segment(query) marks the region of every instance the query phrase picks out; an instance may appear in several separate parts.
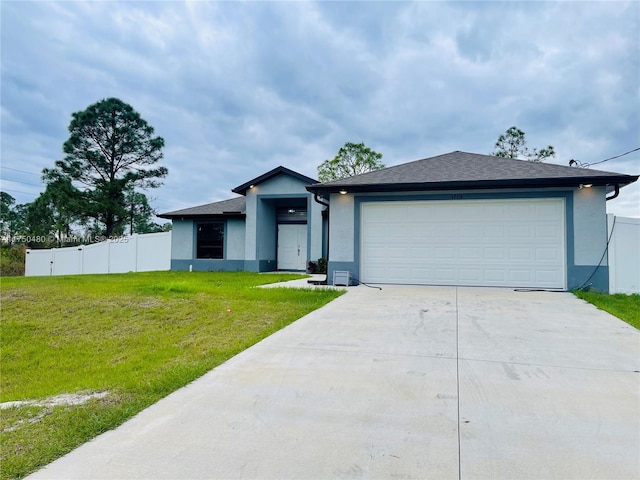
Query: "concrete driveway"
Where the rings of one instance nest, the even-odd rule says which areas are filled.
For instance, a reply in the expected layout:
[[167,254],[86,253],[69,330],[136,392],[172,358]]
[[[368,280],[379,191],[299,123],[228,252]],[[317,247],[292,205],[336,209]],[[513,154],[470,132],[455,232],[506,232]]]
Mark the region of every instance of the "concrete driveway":
[[125,479],[270,478],[321,479],[328,478],[541,479],[640,479],[640,332],[568,293],[526,292],[492,288],[383,286],[381,291],[360,286],[246,351],[144,411],[119,428],[101,436],[31,476],[35,479]]

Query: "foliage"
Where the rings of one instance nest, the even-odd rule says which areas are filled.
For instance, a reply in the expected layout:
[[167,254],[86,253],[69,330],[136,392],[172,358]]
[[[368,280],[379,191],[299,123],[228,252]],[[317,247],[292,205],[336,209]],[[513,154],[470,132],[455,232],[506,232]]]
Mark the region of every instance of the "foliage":
[[155,188],[161,185],[160,179],[167,175],[167,168],[155,165],[161,159],[164,141],[160,136],[154,137],[154,129],[129,105],[116,98],[108,98],[91,105],[83,111],[73,113],[69,128],[70,136],[63,146],[65,158],[55,162],[55,169],[44,169],[44,178],[49,184],[61,181],[74,182],[83,186],[73,191],[68,207],[87,221],[93,220],[104,229],[102,233],[108,236],[123,232],[128,216],[125,194],[137,188]]
[[317,273],[326,274],[327,272],[327,260],[324,258],[319,258],[318,260],[318,264]]
[[629,295],[623,294],[607,294],[589,291],[583,291],[577,290],[572,292],[578,297],[617,317],[636,328],[640,330],[640,294],[633,294]]
[[0,357],[2,368],[0,396],[2,402],[45,398],[65,393],[109,392],[105,398],[79,406],[57,407],[44,412],[26,406],[3,412],[0,439],[1,478],[19,478],[50,462],[98,434],[115,427],[145,408],[269,335],[339,296],[339,291],[278,288],[261,289],[254,286],[305,277],[285,274],[262,275],[244,272],[225,273],[168,271],[128,274],[11,278],[3,279],[0,293],[3,317]]
[[70,237],[72,232],[71,225],[78,220],[80,207],[76,200],[80,193],[67,178],[58,178],[47,184],[46,189],[32,202],[26,205],[23,227],[24,233],[29,238],[37,237],[50,239],[48,244],[29,242],[31,247],[46,248],[53,246],[61,247],[65,245],[64,239]]
[[385,165],[381,162],[382,154],[374,151],[367,147],[362,143],[357,144],[346,142],[344,146],[340,148],[337,155],[332,160],[326,160],[318,166],[318,178],[320,182],[327,182],[341,179],[368,172],[385,168]]
[[504,134],[500,135],[494,146],[495,150],[491,155],[507,158],[523,158],[529,161],[540,162],[548,158],[555,157],[555,151],[554,147],[550,145],[539,150],[536,148],[528,149],[525,136],[525,132],[512,125]]
[[125,201],[128,211],[129,234],[138,233],[142,234],[147,233],[152,233],[164,231],[162,226],[150,220],[156,213],[149,204],[146,195],[131,189],[125,193]]
[[20,229],[21,223],[21,218],[19,214],[18,206],[15,206],[15,198],[6,192],[0,191],[0,237],[2,241],[10,245],[13,241],[13,237],[17,234]]
[[0,276],[23,276],[25,269],[25,255],[26,247],[23,245],[15,245],[13,246],[4,246],[0,247]]

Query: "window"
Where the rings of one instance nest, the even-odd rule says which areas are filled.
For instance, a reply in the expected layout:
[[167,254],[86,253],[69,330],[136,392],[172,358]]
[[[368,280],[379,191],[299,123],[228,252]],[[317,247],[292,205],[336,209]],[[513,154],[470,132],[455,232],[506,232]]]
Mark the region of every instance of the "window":
[[201,223],[197,224],[197,258],[210,259],[222,259],[224,256],[224,222],[212,222],[208,223]]

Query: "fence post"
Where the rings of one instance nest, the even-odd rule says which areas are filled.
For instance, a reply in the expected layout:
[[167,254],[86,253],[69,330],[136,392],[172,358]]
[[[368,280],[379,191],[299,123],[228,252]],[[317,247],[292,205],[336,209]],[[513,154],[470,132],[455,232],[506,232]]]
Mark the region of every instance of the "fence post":
[[134,272],[138,272],[138,235],[139,234],[135,233],[131,235],[134,239],[134,247],[135,251],[134,264]]
[[617,266],[616,258],[615,225],[615,220],[616,218],[614,214],[607,214],[607,238],[610,238],[607,250],[607,261],[609,276],[609,293],[613,293],[616,292],[616,264]]

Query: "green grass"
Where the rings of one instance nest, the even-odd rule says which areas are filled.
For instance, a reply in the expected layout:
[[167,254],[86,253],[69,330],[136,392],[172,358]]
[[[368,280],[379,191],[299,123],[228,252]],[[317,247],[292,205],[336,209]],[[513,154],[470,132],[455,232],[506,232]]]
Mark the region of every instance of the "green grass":
[[0,479],[21,478],[99,434],[113,428],[173,391],[187,384],[253,344],[339,296],[341,292],[330,290],[272,289],[252,288],[258,285],[302,277],[276,274],[180,272],[152,272],[134,274],[51,277],[3,278],[0,285],[2,322],[0,342],[0,402],[41,399],[65,393],[110,392],[105,398],[91,400],[79,406],[24,406],[0,410]]
[[614,295],[585,291],[573,291],[576,296],[617,317],[636,328],[640,330],[640,294],[627,295],[623,294],[612,294]]

